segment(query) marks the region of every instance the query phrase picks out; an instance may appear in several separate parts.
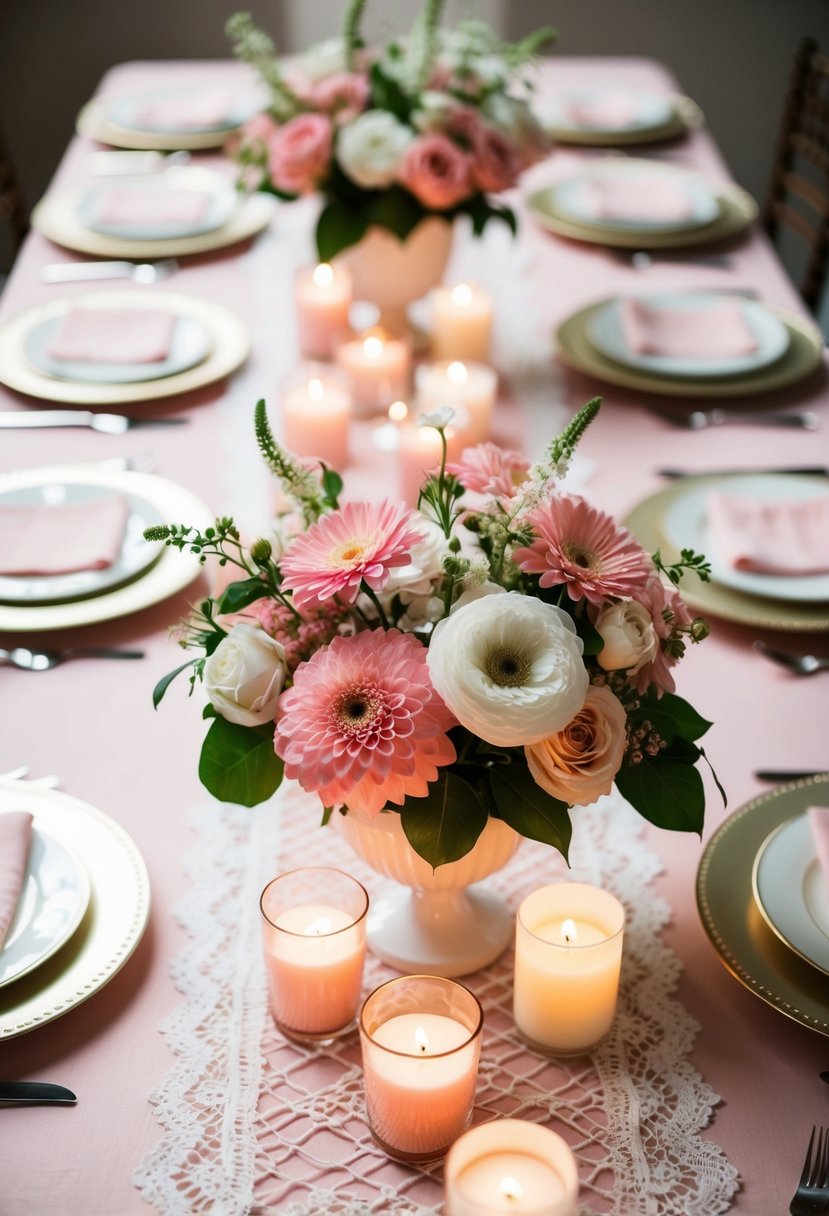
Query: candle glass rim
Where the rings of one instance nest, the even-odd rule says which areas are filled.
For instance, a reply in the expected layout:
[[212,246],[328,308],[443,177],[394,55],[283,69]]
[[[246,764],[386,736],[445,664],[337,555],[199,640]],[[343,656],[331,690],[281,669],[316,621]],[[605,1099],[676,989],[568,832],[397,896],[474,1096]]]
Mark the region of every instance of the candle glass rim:
[[[407,1059],[439,1059],[451,1056],[472,1044],[482,1033],[484,1022],[484,1012],[480,999],[465,986],[447,977],[434,976],[428,973],[412,973],[402,976],[395,976],[379,985],[370,992],[363,1002],[359,1014],[358,1025],[360,1033],[365,1035],[375,1048],[392,1055]],[[465,1040],[453,1048],[438,1052],[431,1052],[425,1056],[421,1053],[403,1051],[378,1043],[366,1026],[364,1018],[366,1007],[373,997],[388,986],[412,979],[422,979],[437,980],[462,990],[472,999],[477,1007],[477,1024],[469,1033]]]
[[[586,883],[554,883],[541,888],[525,897],[519,906],[516,914],[517,924],[535,941],[546,947],[550,947],[557,950],[575,951],[580,950],[588,951],[606,947],[624,934],[626,916],[624,906],[613,893]],[[522,914],[526,904],[533,896],[546,889],[565,886],[575,886],[592,889],[613,900],[621,910],[621,922],[618,928],[611,932],[603,925],[593,921],[597,928],[601,928],[606,935],[601,941],[580,943],[577,941],[572,943],[552,941],[548,938],[540,936],[527,922]]]
[[[260,895],[259,906],[262,917],[270,927],[280,933],[307,940],[310,936],[303,932],[286,928],[275,923],[264,909],[265,896],[270,887],[281,880],[299,874],[317,872],[335,874],[347,879],[361,891],[364,898],[363,910],[346,925],[323,933],[314,934],[314,939],[333,938],[342,933],[348,932],[366,918],[369,907],[369,894],[361,882],[346,872],[330,866],[314,866],[310,867],[297,867],[279,874],[267,882]],[[349,914],[346,909],[338,909]]]

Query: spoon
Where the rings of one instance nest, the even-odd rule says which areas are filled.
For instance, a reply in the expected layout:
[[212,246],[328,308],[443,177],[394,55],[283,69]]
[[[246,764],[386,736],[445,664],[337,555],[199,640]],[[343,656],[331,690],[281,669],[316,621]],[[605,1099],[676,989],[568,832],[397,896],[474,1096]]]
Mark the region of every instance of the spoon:
[[764,642],[757,640],[753,643],[756,651],[772,661],[799,675],[810,675],[822,670],[829,670],[829,658],[822,658],[810,654],[800,655],[770,647]]

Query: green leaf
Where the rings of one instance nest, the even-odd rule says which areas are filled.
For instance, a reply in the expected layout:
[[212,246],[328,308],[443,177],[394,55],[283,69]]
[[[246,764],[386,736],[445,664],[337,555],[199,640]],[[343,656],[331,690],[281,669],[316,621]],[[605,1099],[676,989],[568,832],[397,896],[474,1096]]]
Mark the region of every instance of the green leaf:
[[491,792],[501,818],[521,835],[550,845],[558,850],[567,861],[572,829],[567,804],[548,795],[536,782],[529,770],[522,763],[490,770],[488,777]]
[[256,727],[245,727],[218,717],[213,720],[203,743],[199,765],[199,779],[213,795],[222,801],[254,806],[266,800],[281,784],[284,766],[273,750],[273,724]]
[[586,617],[579,617],[575,622],[578,634],[584,643],[584,655],[598,655],[604,646],[604,641],[602,637],[589,621]]
[[722,798],[724,807],[728,806],[727,796],[725,791],[710,760],[704,750],[705,749],[699,748],[700,754],[705,761],[711,773],[714,782]]
[[704,718],[685,700],[673,694],[665,693],[660,699],[651,694],[641,699],[640,707],[632,717],[638,720],[649,720],[656,731],[669,742],[677,735],[689,740],[694,740],[706,733],[712,723]]
[[485,195],[480,194],[465,202],[458,208],[459,213],[466,213],[471,217],[474,236],[481,236],[488,222],[494,219],[498,219],[507,224],[513,236],[517,234],[517,222],[513,211],[505,205],[494,204]]
[[398,82],[395,78],[386,74],[379,63],[375,62],[371,68],[370,76],[372,101],[378,109],[387,110],[394,114],[401,122],[407,122],[411,108],[411,103]]
[[654,758],[646,757],[638,764],[623,767],[617,774],[615,781],[619,791],[643,817],[659,827],[671,830],[701,833],[704,821],[705,800],[702,779],[694,766],[676,759],[659,756]]
[[175,678],[182,672],[188,668],[196,665],[200,659],[191,659],[167,674],[158,681],[154,688],[152,696],[153,706],[157,709],[167,689]]
[[407,797],[401,812],[402,828],[414,851],[436,869],[441,865],[457,860],[470,851],[485,826],[488,815],[473,785],[443,767],[436,781],[431,783],[426,797]]
[[339,496],[343,488],[343,478],[334,470],[325,466],[322,476],[322,485],[326,498],[336,507]]
[[212,703],[208,702],[204,707],[202,714],[202,718],[205,720],[216,718],[218,715],[216,710]]
[[268,584],[258,576],[249,579],[237,581],[228,585],[222,593],[217,602],[217,610],[219,614],[231,614],[239,611],[259,599],[267,596],[271,593]]
[[316,243],[320,261],[328,262],[345,249],[359,242],[365,234],[369,221],[366,209],[350,207],[334,199],[326,205],[319,217],[316,230]]
[[321,820],[321,826],[323,827],[327,826],[333,812],[333,806],[323,807],[323,814]]
[[392,186],[373,195],[368,210],[369,222],[385,228],[402,242],[410,235],[424,217],[426,213],[421,203],[408,191],[399,186]]

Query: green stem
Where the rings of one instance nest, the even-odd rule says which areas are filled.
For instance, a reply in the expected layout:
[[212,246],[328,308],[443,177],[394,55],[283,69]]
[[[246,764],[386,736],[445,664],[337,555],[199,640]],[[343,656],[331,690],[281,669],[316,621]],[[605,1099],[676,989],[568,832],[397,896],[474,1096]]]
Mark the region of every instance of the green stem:
[[361,589],[372,602],[377,610],[382,628],[388,630],[391,626],[376,594],[370,586],[364,580],[361,583]]

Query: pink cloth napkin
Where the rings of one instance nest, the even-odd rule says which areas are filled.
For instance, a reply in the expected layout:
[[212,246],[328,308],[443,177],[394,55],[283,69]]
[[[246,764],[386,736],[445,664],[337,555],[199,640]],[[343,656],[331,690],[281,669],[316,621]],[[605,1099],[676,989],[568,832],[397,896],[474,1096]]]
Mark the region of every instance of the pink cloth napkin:
[[131,188],[113,187],[100,192],[95,210],[96,222],[110,226],[124,226],[159,227],[170,224],[194,224],[202,220],[207,213],[211,199],[207,192],[193,189],[166,189],[157,187]]
[[659,174],[616,175],[611,178],[595,177],[584,180],[581,199],[588,216],[595,220],[617,220],[665,223],[689,219],[693,214],[693,202],[683,183]]
[[121,551],[128,514],[128,502],[123,496],[114,495],[84,503],[55,506],[48,505],[0,507],[0,574],[11,576],[53,575],[108,568],[115,561]]
[[31,841],[32,827],[32,815],[27,812],[13,812],[0,813],[0,949],[3,944],[19,903]]
[[737,570],[789,577],[829,572],[829,494],[803,501],[767,501],[727,494],[710,493],[705,502],[712,543],[721,559]]
[[219,88],[197,90],[191,94],[152,99],[138,106],[134,112],[134,120],[152,130],[171,131],[188,130],[194,128],[208,128],[225,125],[234,107],[235,97],[227,90]]
[[625,128],[636,121],[640,111],[636,96],[621,90],[610,90],[592,95],[574,95],[561,99],[561,114],[568,122],[588,128],[607,129]]
[[738,301],[724,300],[703,308],[654,307],[642,300],[626,298],[620,304],[621,329],[626,344],[630,352],[682,358],[718,359],[751,353],[757,349],[756,339],[744,316],[743,309]]
[[829,807],[809,807],[808,811],[809,823],[817,854],[827,887],[829,884]]
[[46,352],[48,357],[58,360],[98,363],[131,364],[159,362],[168,358],[176,320],[175,314],[163,310],[141,309],[125,309],[108,311],[72,307],[63,317],[56,333]]

